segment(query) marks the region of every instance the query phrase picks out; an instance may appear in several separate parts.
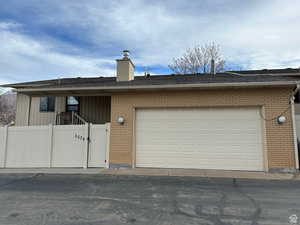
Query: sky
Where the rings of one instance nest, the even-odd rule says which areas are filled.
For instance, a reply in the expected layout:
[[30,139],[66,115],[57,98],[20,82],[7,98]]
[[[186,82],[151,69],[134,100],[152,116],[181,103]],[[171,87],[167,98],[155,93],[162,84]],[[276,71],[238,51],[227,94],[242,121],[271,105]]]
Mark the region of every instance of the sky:
[[115,76],[116,59],[121,58],[123,49],[131,50],[131,58],[136,66],[137,74],[142,74],[146,70],[152,74],[167,74],[172,72],[167,68],[174,57],[180,57],[187,48],[208,43],[213,41],[220,45],[222,54],[226,61],[228,69],[255,69],[300,67],[300,0],[253,0],[249,1],[233,0],[153,0],[149,1],[137,0],[53,0],[49,1],[35,0],[10,0],[0,6],[0,84],[67,77],[108,76]]

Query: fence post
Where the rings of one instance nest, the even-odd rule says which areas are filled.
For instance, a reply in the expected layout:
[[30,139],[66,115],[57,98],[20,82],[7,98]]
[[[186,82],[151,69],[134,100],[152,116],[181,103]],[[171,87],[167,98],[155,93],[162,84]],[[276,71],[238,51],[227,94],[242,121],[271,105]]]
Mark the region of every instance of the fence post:
[[72,119],[72,125],[74,125],[74,111],[71,112],[72,116],[70,117],[72,117],[71,121]]
[[6,166],[7,159],[8,143],[8,126],[7,124],[4,128],[5,132],[4,130],[4,153],[3,164],[3,168],[7,167]]
[[106,168],[109,168],[109,162],[110,146],[110,123],[106,123]]
[[89,149],[89,130],[90,128],[89,123],[86,123],[85,126],[85,144],[84,153],[83,168],[87,169],[86,168],[88,167]]
[[53,167],[52,166],[53,149],[53,125],[51,124],[49,124],[49,168]]

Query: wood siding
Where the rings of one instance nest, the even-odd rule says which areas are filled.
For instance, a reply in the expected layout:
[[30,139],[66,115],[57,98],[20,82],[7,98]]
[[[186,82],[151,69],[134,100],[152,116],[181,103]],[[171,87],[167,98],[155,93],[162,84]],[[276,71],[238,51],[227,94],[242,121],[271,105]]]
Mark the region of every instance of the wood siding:
[[[55,123],[55,117],[57,113],[66,111],[66,96],[57,96],[55,102],[55,112],[40,112],[40,97],[32,97],[22,94],[17,94],[17,103],[16,126],[39,125],[46,125]],[[80,114],[85,120],[94,124],[102,124],[110,122],[111,110],[111,96],[81,96],[80,99]]]
[[[264,131],[266,136],[265,145],[267,153],[268,168],[296,168],[295,157],[295,152],[291,106],[289,102],[293,89],[291,88],[258,88],[256,89],[238,89],[226,90],[172,91],[140,93],[116,94],[112,96],[112,103],[110,155],[110,163],[120,164],[135,165],[134,161],[135,155],[135,109],[144,108],[183,107],[225,107],[255,106],[262,107],[262,118],[266,118]],[[284,124],[280,125],[276,122],[276,117],[283,113],[286,116],[287,120]],[[118,116],[122,116],[126,119],[124,125],[121,125],[116,122]]]
[[32,97],[31,99],[30,116],[30,120],[29,124],[32,125],[42,125],[55,124],[56,113],[63,112],[65,111],[65,107],[66,97],[62,96],[57,96],[55,102],[55,112],[40,112],[40,97]]
[[30,96],[19,93],[17,94],[16,109],[16,126],[27,126],[28,124],[29,114],[30,100]]
[[79,113],[85,120],[94,124],[103,124],[109,122],[110,122],[111,106],[111,97],[109,96],[84,96],[80,97],[80,113]]

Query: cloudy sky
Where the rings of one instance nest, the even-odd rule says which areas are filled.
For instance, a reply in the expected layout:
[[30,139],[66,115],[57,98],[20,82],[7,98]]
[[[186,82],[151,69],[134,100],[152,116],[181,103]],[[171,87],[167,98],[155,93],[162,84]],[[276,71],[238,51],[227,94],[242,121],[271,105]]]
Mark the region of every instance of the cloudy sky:
[[188,48],[198,44],[203,44],[213,41],[221,45],[223,55],[227,62],[227,66],[232,69],[252,69],[300,67],[300,0],[251,0],[247,1],[235,0],[160,0],[125,0],[91,0],[87,1],[77,0],[53,0],[49,1],[33,0],[10,0],[0,6],[0,83],[47,79],[62,77],[87,76],[108,76],[115,75],[115,59],[120,58],[122,49],[131,49],[131,57],[137,66],[137,70],[140,74],[147,68],[152,74],[163,74],[170,73],[167,66],[171,61],[173,57],[179,56]]

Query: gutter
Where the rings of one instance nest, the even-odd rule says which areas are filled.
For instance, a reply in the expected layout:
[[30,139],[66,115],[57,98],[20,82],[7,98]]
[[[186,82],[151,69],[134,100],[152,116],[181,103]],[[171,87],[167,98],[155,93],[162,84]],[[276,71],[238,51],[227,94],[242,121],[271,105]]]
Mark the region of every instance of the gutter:
[[224,88],[247,87],[261,87],[284,86],[296,86],[298,83],[294,81],[288,81],[284,82],[280,81],[275,81],[271,82],[251,82],[229,83],[209,83],[187,84],[182,84],[160,85],[145,85],[113,86],[108,87],[104,86],[96,87],[98,86],[90,87],[78,87],[46,88],[21,88],[16,90],[19,92],[24,92],[22,93],[31,92],[35,92],[56,91],[78,91],[83,90],[87,91],[89,90],[118,91],[143,90],[147,90],[174,89],[181,89],[204,88],[208,88],[206,89],[215,88],[219,88],[224,87]]

